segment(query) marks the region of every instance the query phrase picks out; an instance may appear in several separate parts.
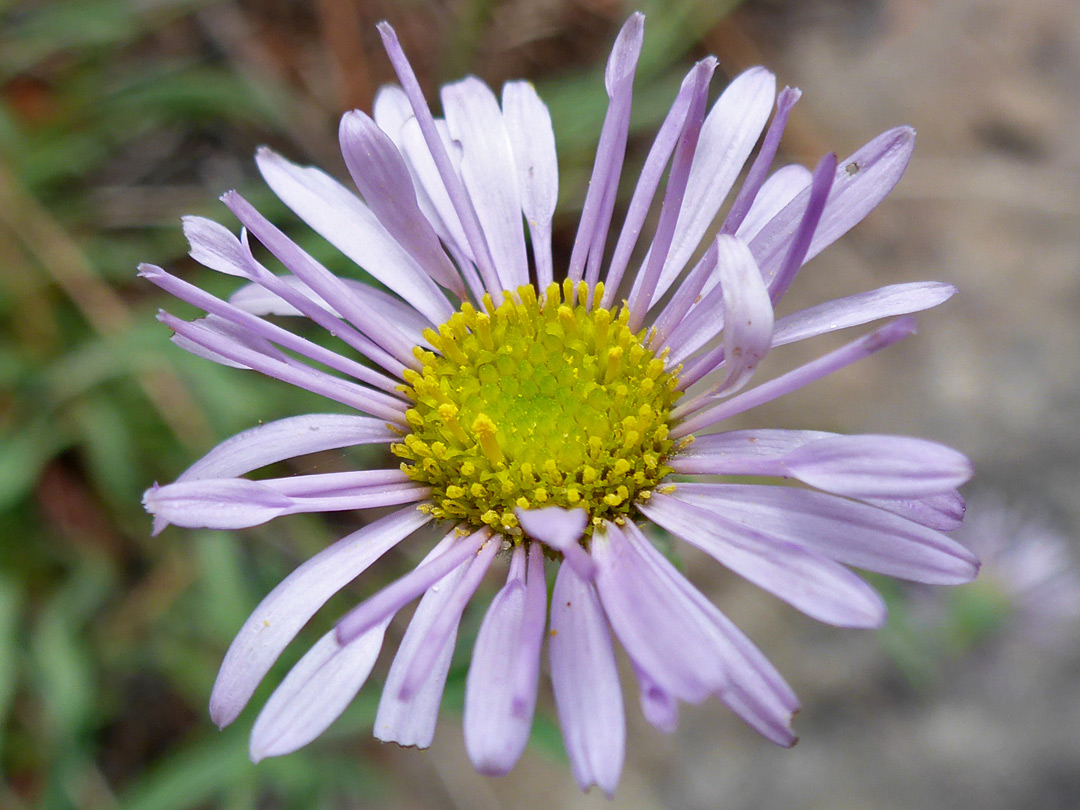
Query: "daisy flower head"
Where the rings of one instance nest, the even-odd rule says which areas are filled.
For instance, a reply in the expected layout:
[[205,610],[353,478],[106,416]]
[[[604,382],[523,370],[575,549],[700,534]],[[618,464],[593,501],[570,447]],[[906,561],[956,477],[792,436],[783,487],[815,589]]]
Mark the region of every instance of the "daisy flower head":
[[1067,537],[1054,527],[1045,515],[1013,505],[995,492],[973,498],[965,525],[957,535],[983,562],[978,581],[953,590],[935,614],[937,621],[959,646],[968,647],[984,641],[1002,631],[1028,642],[1034,642],[1048,649],[1060,646],[1060,641],[1070,635],[1080,617],[1080,570]]
[[[253,759],[290,752],[314,739],[341,713],[368,677],[395,612],[419,599],[384,685],[373,732],[379,739],[423,747],[430,744],[462,613],[494,562],[507,573],[480,625],[466,683],[463,724],[467,753],[481,773],[504,774],[514,766],[528,741],[546,637],[556,709],[577,783],[613,793],[622,767],[626,721],[614,650],[617,639],[632,664],[645,717],[664,732],[675,728],[678,704],[717,697],[768,740],[791,746],[796,696],[756,647],[655,548],[641,527],[653,522],[810,616],[838,626],[873,627],[884,620],[883,600],[847,565],[938,585],[969,581],[978,567],[972,554],[940,532],[960,526],[969,462],[955,450],[917,439],[772,429],[717,431],[727,419],[819,379],[913,333],[913,320],[903,316],[767,383],[745,388],[770,348],[938,305],[955,289],[935,282],[893,285],[774,318],[774,308],[804,264],[857,223],[894,187],[910,157],[915,133],[904,127],[885,132],[842,162],[829,154],[814,168],[771,168],[788,114],[800,95],[760,67],[737,76],[709,109],[707,92],[717,61],[708,57],[690,69],[649,150],[620,228],[612,227],[645,18],[635,13],[618,34],[604,77],[609,103],[573,248],[565,267],[554,267],[550,236],[559,180],[549,112],[530,84],[510,81],[499,96],[474,77],[441,88],[442,119],[435,119],[390,25],[378,28],[400,84],[379,91],[372,116],[353,110],[340,123],[341,150],[360,196],[322,172],[261,149],[256,160],[267,183],[290,209],[390,292],[335,275],[296,245],[235,191],[222,198],[243,227],[240,236],[205,218],[184,220],[194,259],[247,282],[224,301],[152,265],[139,270],[151,282],[208,313],[192,323],[161,314],[182,347],[217,362],[252,369],[317,393],[361,413],[296,416],[254,428],[225,441],[170,484],[146,492],[156,526],[242,528],[290,513],[398,507],[308,559],[261,602],[230,646],[211,696],[211,717],[222,726],[235,720],[280,653],[323,604],[398,543],[430,522],[443,536],[414,570],[360,603],[306,653],[273,693],[253,725]],[[389,469],[254,479],[245,476],[261,467],[301,454],[361,444],[387,444],[401,464]],[[327,350],[266,318],[304,316],[329,331],[342,346]],[[256,239],[287,271],[275,274],[254,258],[249,240]],[[715,483],[715,476],[764,476],[767,484]],[[661,211],[650,242],[642,235],[653,206]],[[731,191],[760,138],[761,145],[736,193]],[[730,198],[721,226],[712,224]]]

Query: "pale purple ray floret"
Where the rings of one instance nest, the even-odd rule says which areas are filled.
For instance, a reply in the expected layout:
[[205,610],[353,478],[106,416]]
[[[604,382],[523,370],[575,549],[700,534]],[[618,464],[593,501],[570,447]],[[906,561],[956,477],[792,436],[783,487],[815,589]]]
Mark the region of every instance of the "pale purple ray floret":
[[[253,760],[288,753],[314,740],[339,716],[368,678],[396,612],[419,600],[388,672],[374,726],[375,737],[405,745],[430,746],[461,622],[489,569],[505,564],[506,576],[480,623],[466,683],[463,724],[467,755],[485,775],[510,772],[528,744],[546,639],[556,709],[575,780],[613,794],[623,764],[626,724],[615,643],[627,652],[645,718],[665,733],[675,729],[679,705],[716,697],[765,738],[791,746],[798,699],[764,655],[653,546],[652,523],[808,615],[839,627],[877,627],[886,618],[883,600],[851,567],[925,583],[956,584],[974,579],[979,564],[967,549],[942,533],[961,526],[965,504],[958,490],[973,472],[965,456],[930,440],[767,428],[724,430],[721,422],[814,382],[914,333],[914,313],[945,302],[956,290],[937,281],[896,284],[780,315],[774,312],[805,264],[863,219],[896,185],[911,156],[915,135],[907,126],[886,131],[844,160],[828,154],[811,169],[772,165],[789,115],[800,95],[759,66],[735,77],[710,108],[706,100],[717,63],[711,56],[691,68],[652,144],[619,227],[613,228],[645,18],[635,13],[618,34],[605,74],[608,107],[575,239],[565,267],[567,324],[576,310],[625,309],[628,327],[660,362],[677,400],[666,416],[664,478],[616,513],[578,496],[548,506],[542,486],[501,516],[436,521],[436,494],[406,467],[250,479],[262,467],[311,453],[362,445],[408,445],[418,424],[410,389],[462,312],[481,323],[506,299],[525,312],[530,296],[542,302],[565,273],[553,260],[551,238],[558,184],[555,138],[547,109],[530,83],[508,82],[499,96],[472,76],[441,88],[442,119],[435,119],[392,28],[378,26],[400,84],[381,88],[371,115],[352,110],[340,122],[341,149],[359,195],[316,168],[299,166],[264,147],[255,160],[268,185],[295,214],[389,291],[340,277],[302,249],[234,191],[221,198],[243,227],[238,234],[205,218],[187,217],[183,229],[198,263],[244,282],[226,301],[152,264],[139,267],[142,277],[207,314],[190,322],[162,312],[178,346],[217,363],[253,370],[316,393],[355,413],[302,415],[258,426],[223,442],[168,485],[151,487],[144,499],[155,525],[244,529],[290,513],[392,509],[307,560],[263,599],[230,645],[211,696],[210,715],[221,727],[235,721],[286,646],[329,599],[407,537],[437,524],[442,537],[420,564],[349,611],[295,665],[260,711],[250,735]],[[754,386],[755,372],[776,347],[884,319],[894,319],[802,365]],[[462,427],[451,404],[437,412],[455,436],[472,430],[497,471],[510,463],[481,419]],[[306,318],[337,339],[334,350],[281,326],[282,318]],[[285,270],[271,271],[252,253],[252,239]],[[658,467],[656,458],[632,457],[618,471]],[[446,497],[485,497],[449,481]],[[643,240],[650,211],[659,211],[655,231]],[[724,476],[761,477],[761,483],[731,483]],[[618,506],[626,496],[612,488],[605,503]],[[739,190],[735,182],[762,140]],[[608,352],[608,378],[621,359]],[[555,578],[549,609],[547,575]]]

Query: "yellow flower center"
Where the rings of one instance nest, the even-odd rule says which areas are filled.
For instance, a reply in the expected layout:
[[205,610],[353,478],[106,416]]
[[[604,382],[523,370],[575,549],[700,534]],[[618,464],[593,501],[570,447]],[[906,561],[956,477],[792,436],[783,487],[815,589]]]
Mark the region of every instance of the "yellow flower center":
[[[551,284],[541,299],[532,286],[521,286],[498,307],[485,295],[483,313],[467,303],[436,331],[428,329],[424,336],[436,352],[416,348],[422,371],[405,371],[405,393],[414,403],[406,415],[411,432],[392,448],[409,477],[432,488],[431,504],[424,507],[436,517],[492,528],[511,537],[522,536],[514,510],[557,506],[587,510],[591,527],[606,519],[620,520],[672,470],[664,464],[673,447],[668,425],[670,410],[678,396],[676,375],[647,347],[648,331],[630,332],[626,308],[586,307],[589,289],[583,282],[575,286]],[[592,299],[602,299],[603,285],[596,285]]]

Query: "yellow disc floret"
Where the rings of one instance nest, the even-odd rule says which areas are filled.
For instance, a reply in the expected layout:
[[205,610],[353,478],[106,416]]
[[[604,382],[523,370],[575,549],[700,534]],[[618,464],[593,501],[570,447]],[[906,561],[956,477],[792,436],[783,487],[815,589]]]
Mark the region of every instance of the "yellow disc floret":
[[[589,308],[587,285],[552,284],[539,299],[533,287],[522,286],[498,307],[485,295],[483,313],[467,302],[437,331],[427,330],[424,336],[434,350],[415,349],[423,369],[405,371],[405,393],[414,403],[406,415],[411,432],[392,448],[410,478],[433,488],[430,510],[435,517],[493,528],[510,537],[521,535],[514,509],[553,506],[587,509],[593,526],[603,520],[620,520],[672,470],[665,463],[675,444],[668,436],[669,411],[679,395],[676,376],[647,346],[647,332],[631,333],[626,309]],[[597,302],[603,296],[601,284],[591,292]]]

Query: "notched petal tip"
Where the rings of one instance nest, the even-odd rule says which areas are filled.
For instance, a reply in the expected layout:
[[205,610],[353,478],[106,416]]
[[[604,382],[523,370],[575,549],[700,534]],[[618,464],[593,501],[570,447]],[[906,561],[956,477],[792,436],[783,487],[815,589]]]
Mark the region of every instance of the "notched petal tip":
[[156,494],[161,488],[160,484],[155,481],[152,486],[144,492],[141,501],[143,507],[147,513],[153,517],[151,533],[151,537],[158,537],[171,523],[163,517],[157,514],[158,510],[156,502]]
[[519,506],[514,510],[526,531],[546,543],[550,539],[562,546],[572,535],[574,540],[580,538],[588,522],[588,513],[583,509],[567,509],[555,506],[538,509],[524,509]]
[[700,60],[695,65],[695,69],[704,73],[706,72],[710,74],[714,72],[720,61],[714,56],[710,55]]
[[261,171],[263,163],[277,163],[285,161],[285,158],[268,145],[259,145],[255,151],[255,160],[257,165]]
[[404,55],[399,42],[395,29],[386,19],[376,24],[376,28],[383,42],[384,49],[389,53],[394,52]]
[[235,189],[230,189],[219,196],[219,201],[229,206],[236,200],[241,198],[239,192]]
[[153,501],[154,495],[159,491],[161,487],[159,483],[155,481],[152,486],[144,491],[141,502],[145,509],[152,514],[154,514]]

